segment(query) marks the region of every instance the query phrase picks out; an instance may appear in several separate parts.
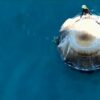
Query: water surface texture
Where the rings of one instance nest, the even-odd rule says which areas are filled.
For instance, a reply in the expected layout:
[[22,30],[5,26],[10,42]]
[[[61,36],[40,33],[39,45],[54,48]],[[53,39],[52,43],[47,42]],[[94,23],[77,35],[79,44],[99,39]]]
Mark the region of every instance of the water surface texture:
[[80,14],[81,10],[80,8],[82,4],[87,4],[90,8],[95,10],[98,15],[100,11],[100,1],[98,0],[0,0],[0,100],[100,100],[100,72],[96,72],[91,74],[81,73],[75,70],[73,70],[67,67],[61,59],[61,58],[57,50],[56,46],[52,41],[54,36],[58,36],[60,27],[62,24],[67,18],[75,16],[76,14]]

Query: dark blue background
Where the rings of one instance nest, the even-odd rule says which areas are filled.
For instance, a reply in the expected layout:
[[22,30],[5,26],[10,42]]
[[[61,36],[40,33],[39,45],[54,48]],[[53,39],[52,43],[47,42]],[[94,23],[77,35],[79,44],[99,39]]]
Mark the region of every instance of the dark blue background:
[[52,41],[54,36],[57,36],[61,25],[67,18],[72,17],[81,12],[81,8],[80,8],[82,4],[86,4],[91,8],[89,9],[94,9],[99,15],[100,9],[100,1],[98,0],[0,0],[0,100],[100,100],[100,72],[95,73],[97,72],[91,74],[81,73],[75,70],[70,69],[65,65],[60,56],[55,45]]

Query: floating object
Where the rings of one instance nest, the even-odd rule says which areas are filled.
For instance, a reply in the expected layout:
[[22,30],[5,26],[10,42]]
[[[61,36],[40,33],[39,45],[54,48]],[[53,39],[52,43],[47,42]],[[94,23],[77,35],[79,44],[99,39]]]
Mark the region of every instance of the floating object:
[[61,27],[60,32],[59,38],[59,42],[57,46],[63,59],[69,67],[71,67],[78,70],[85,71],[92,71],[100,69],[100,16],[87,14],[85,15],[83,15],[80,19],[80,16],[75,16],[77,17],[67,19],[63,24]]

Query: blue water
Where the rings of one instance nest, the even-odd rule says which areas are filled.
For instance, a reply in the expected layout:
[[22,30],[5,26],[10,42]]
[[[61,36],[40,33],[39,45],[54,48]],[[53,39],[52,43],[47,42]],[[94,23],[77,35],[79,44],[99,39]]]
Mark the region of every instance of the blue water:
[[61,58],[57,50],[56,46],[53,42],[53,37],[58,35],[59,34],[59,30],[61,25],[67,18],[72,17],[81,12],[80,8],[82,4],[87,4],[91,10],[94,9],[99,15],[100,9],[100,1],[98,0],[0,0],[0,100],[100,100],[100,71],[91,74],[81,73],[75,70],[73,70],[67,67],[61,59]]

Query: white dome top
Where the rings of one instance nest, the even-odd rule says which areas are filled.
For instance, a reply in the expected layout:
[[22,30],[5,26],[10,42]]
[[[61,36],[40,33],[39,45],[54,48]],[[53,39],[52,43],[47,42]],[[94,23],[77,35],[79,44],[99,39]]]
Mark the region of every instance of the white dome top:
[[87,9],[87,6],[86,5],[82,5],[82,9]]

